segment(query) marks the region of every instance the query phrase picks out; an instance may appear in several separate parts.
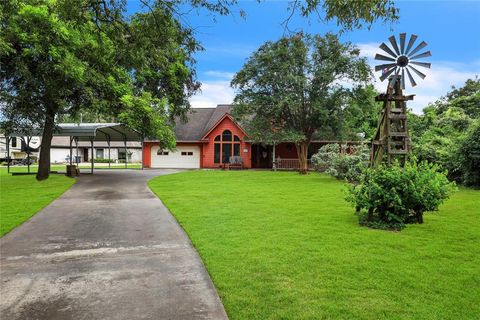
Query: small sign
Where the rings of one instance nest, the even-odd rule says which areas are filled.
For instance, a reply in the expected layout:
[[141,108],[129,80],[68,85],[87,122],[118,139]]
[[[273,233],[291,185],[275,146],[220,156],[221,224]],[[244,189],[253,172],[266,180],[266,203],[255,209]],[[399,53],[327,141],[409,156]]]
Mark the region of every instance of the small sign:
[[246,148],[244,149],[243,150],[244,153],[248,153],[248,149]]

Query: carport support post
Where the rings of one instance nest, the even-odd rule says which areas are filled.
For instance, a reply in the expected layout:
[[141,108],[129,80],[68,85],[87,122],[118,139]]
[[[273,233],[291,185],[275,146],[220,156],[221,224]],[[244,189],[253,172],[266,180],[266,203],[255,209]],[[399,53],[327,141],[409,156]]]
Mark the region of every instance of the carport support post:
[[76,162],[75,160],[77,167],[78,165],[78,170],[79,168],[79,164],[80,162],[78,158],[78,137],[74,137],[76,146]]
[[69,157],[70,155],[70,159],[69,163],[70,161],[70,167],[72,164],[72,158],[73,154],[72,147],[73,137],[70,137],[70,150]]
[[91,174],[93,174],[94,168],[94,147],[93,138],[91,141]]
[[30,149],[29,145],[30,145],[31,136],[27,136],[27,138],[26,145],[27,143],[25,150],[26,148],[27,154],[27,166],[28,170],[27,168],[28,173],[30,173]]
[[144,137],[142,137],[141,145],[142,149],[141,154],[141,168],[143,171],[144,167]]
[[125,150],[125,168],[127,168],[128,161],[127,146],[127,142],[125,138],[124,142]]
[[110,144],[110,139],[107,139],[108,149],[108,165],[110,169],[111,165],[110,160],[111,159],[111,155],[110,151],[111,153]]
[[7,173],[10,173],[10,149],[9,149],[11,138],[10,136],[6,136],[5,139],[6,137],[7,158],[6,156],[7,160]]

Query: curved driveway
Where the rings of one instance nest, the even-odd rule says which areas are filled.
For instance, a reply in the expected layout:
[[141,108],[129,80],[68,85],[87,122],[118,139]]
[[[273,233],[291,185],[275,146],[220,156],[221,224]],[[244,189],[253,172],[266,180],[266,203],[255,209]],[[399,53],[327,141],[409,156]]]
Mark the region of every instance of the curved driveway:
[[[82,175],[71,189],[17,229],[0,239],[0,279],[1,283],[0,314],[3,319],[227,319],[225,312],[207,272],[185,233],[158,198],[148,188],[146,183],[151,177],[175,172],[171,170],[97,170],[94,175]],[[22,195],[18,202],[28,201],[28,195]]]

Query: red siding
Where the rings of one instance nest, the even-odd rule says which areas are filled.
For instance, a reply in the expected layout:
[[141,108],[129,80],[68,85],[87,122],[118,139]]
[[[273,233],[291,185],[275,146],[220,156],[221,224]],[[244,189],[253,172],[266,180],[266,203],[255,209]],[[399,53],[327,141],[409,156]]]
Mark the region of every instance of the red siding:
[[[221,165],[214,163],[214,139],[217,135],[221,135],[224,130],[230,130],[233,135],[237,135],[241,139],[240,151],[240,155],[242,156],[245,169],[246,168],[251,168],[251,144],[244,141],[246,136],[240,128],[229,118],[225,117],[208,135],[208,143],[205,143],[203,147],[203,161],[201,167],[208,168],[216,168]],[[248,152],[244,152],[245,149]]]
[[277,154],[274,156],[279,157],[285,159],[297,159],[298,157],[295,144],[291,143],[283,143],[276,145],[275,153]]

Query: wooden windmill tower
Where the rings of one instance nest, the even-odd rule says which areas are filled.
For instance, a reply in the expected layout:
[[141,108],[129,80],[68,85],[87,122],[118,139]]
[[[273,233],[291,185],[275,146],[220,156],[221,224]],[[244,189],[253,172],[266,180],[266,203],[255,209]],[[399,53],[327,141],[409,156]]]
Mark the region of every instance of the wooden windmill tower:
[[375,101],[383,101],[383,107],[381,112],[376,134],[372,141],[370,161],[372,167],[377,166],[383,162],[390,164],[396,159],[404,164],[411,149],[411,145],[408,132],[407,117],[407,101],[413,100],[414,95],[404,95],[405,83],[405,74],[406,72],[412,87],[417,85],[412,75],[411,71],[424,80],[425,75],[414,66],[428,68],[432,67],[430,63],[415,61],[418,59],[431,56],[431,52],[427,51],[422,53],[417,53],[428,45],[423,41],[412,49],[417,37],[416,35],[411,35],[408,43],[405,47],[406,33],[400,33],[400,48],[394,35],[389,38],[392,48],[383,43],[379,47],[388,55],[376,54],[375,59],[389,62],[375,66],[375,71],[382,71],[381,81],[389,79],[386,93],[377,96]]

